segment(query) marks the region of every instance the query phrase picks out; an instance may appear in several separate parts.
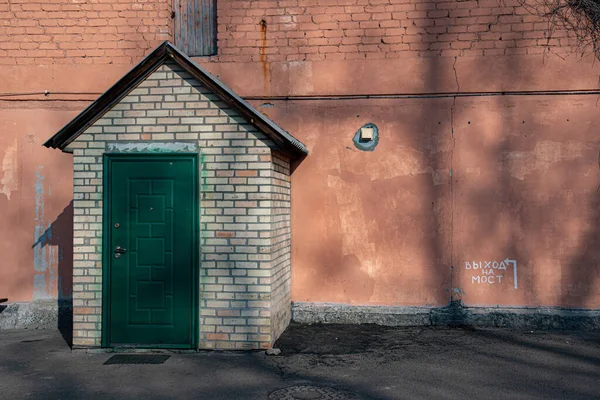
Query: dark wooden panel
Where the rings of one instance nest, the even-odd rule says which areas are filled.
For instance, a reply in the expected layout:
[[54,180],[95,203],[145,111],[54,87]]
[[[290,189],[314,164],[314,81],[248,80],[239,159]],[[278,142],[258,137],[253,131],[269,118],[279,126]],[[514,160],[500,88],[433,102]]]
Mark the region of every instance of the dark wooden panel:
[[217,50],[216,45],[216,0],[175,0],[175,45],[185,53],[190,56],[204,56],[216,54]]

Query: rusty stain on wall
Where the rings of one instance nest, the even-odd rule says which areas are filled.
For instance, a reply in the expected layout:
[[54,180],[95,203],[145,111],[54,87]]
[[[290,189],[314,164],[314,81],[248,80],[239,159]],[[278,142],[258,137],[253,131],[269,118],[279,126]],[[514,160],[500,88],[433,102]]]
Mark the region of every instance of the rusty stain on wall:
[[17,139],[14,139],[13,143],[7,147],[3,157],[1,166],[3,174],[3,176],[0,182],[0,192],[6,196],[8,200],[10,200],[12,192],[18,190],[18,168],[17,157],[18,143]]
[[264,93],[267,94],[271,91],[269,90],[271,77],[270,65],[267,61],[266,49],[267,45],[267,24],[266,20],[262,19],[259,23],[260,29],[260,62],[262,67],[263,83]]

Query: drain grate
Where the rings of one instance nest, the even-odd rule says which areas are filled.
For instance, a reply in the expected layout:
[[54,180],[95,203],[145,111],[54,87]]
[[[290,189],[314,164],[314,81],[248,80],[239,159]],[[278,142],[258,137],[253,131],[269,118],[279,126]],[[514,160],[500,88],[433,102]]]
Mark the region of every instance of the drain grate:
[[169,355],[139,354],[118,354],[120,355],[115,355],[108,359],[103,365],[126,364],[162,364],[170,357]]
[[269,396],[269,400],[340,400],[357,399],[353,396],[350,393],[328,387],[306,386],[293,386],[281,389],[272,392]]

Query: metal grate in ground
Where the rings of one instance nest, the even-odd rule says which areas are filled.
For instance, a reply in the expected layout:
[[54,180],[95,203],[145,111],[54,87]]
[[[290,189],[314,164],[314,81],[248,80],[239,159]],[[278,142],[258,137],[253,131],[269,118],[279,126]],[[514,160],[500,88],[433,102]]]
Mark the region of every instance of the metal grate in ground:
[[167,355],[147,354],[119,354],[113,356],[106,361],[103,365],[128,364],[162,364],[171,356]]
[[352,394],[341,390],[334,389],[334,388],[304,385],[302,386],[293,386],[277,390],[271,393],[268,398],[271,400],[344,400],[357,399]]

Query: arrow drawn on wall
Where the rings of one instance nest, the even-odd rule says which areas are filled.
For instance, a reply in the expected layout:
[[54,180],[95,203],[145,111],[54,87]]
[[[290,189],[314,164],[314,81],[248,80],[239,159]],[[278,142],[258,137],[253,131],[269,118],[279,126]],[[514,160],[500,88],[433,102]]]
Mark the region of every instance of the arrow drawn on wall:
[[512,263],[513,267],[514,283],[514,288],[516,289],[518,288],[517,273],[517,261],[515,260],[510,260],[507,258],[503,261],[507,264]]

